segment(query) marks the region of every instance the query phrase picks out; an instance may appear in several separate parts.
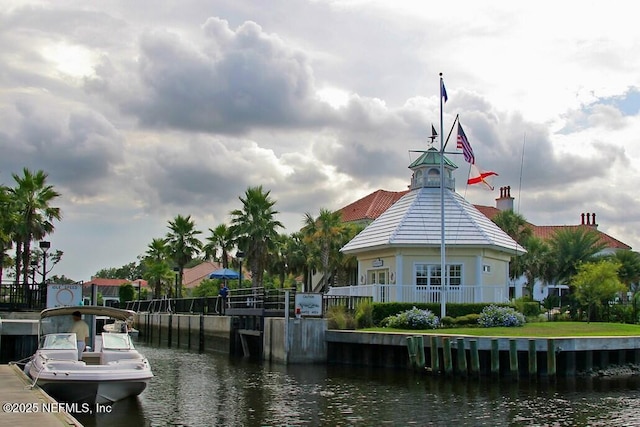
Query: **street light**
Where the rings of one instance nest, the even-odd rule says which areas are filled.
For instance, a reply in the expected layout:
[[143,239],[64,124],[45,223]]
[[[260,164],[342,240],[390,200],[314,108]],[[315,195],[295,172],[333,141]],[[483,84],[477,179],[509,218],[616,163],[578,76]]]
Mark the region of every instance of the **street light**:
[[175,266],[177,267],[173,267],[173,270],[175,274],[175,297],[177,300],[178,296],[178,281],[179,267]]
[[237,251],[236,256],[239,262],[239,273],[238,280],[239,280],[238,284],[239,286],[237,287],[241,288],[242,286],[242,261],[245,255],[244,252],[241,251]]
[[[46,291],[46,268],[47,252],[52,244],[48,241],[40,241],[39,244],[40,249],[43,251],[43,262],[42,281],[42,285],[40,290],[41,300],[42,302]],[[46,301],[46,299],[43,300]]]

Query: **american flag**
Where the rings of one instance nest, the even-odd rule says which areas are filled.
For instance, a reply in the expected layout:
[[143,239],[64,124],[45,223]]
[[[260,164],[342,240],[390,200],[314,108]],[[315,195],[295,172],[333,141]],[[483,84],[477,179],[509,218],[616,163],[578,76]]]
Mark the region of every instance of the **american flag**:
[[460,123],[458,123],[457,148],[462,149],[465,161],[471,164],[475,164],[475,157],[471,146],[468,140]]

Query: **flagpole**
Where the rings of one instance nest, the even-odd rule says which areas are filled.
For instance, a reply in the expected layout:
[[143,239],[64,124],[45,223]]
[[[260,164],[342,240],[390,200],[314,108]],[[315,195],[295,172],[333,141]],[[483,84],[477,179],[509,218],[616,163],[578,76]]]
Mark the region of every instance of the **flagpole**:
[[446,94],[443,80],[442,73],[440,73],[440,143],[440,197],[441,231],[441,242],[440,246],[441,264],[441,319],[446,316],[447,277],[445,267],[445,225],[444,192],[444,181],[445,177],[444,172],[444,146],[443,103],[443,98]]

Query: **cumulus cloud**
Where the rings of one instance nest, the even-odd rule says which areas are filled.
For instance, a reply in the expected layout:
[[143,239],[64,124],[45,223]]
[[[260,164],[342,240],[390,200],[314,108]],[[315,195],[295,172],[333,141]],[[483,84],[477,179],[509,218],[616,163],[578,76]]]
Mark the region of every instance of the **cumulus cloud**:
[[[439,130],[438,72],[444,71],[449,95],[444,114],[445,137],[458,113],[481,167],[499,172],[495,186],[510,185],[524,216],[538,224],[577,223],[581,211],[596,211],[600,222],[638,243],[639,222],[631,213],[640,207],[632,185],[639,180],[637,137],[640,132],[637,60],[632,54],[640,43],[632,30],[628,15],[614,27],[598,17],[602,27],[574,21],[576,34],[537,31],[543,12],[538,6],[519,4],[508,8],[467,3],[462,12],[445,3],[426,8],[421,3],[355,2],[273,2],[268,10],[256,3],[191,0],[182,3],[116,2],[90,4],[77,0],[61,0],[55,3],[34,1],[31,6],[0,6],[0,91],[0,182],[9,183],[10,174],[24,167],[46,170],[62,194],[66,220],[60,238],[73,264],[59,266],[82,271],[82,256],[73,257],[72,250],[87,253],[81,234],[117,248],[118,234],[132,253],[122,262],[106,249],[99,256],[115,260],[98,268],[134,260],[148,241],[165,233],[166,221],[177,214],[192,214],[201,230],[228,221],[228,211],[239,207],[238,197],[250,186],[261,185],[271,191],[288,231],[297,230],[304,212],[317,213],[320,208],[337,209],[378,188],[400,191],[410,182],[411,150],[428,149],[432,123]],[[454,128],[447,155],[460,167],[455,174],[459,192],[476,204],[492,204],[496,194],[465,185],[468,167],[455,147]],[[458,32],[432,17],[453,13],[457,16]],[[561,7],[552,19],[566,27],[568,9]],[[330,100],[331,90],[342,97],[339,103]],[[553,63],[554,75],[548,75],[548,64]]]

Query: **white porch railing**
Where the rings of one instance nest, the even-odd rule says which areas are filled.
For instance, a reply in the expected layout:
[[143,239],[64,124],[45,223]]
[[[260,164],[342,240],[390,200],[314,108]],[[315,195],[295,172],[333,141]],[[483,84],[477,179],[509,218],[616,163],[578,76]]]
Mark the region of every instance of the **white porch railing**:
[[[404,302],[427,303],[441,303],[441,286],[422,286],[389,284],[385,285],[377,284],[366,285],[335,287],[331,287],[327,295],[356,296],[366,296],[373,297],[373,302]],[[448,287],[446,302],[451,303],[500,303],[508,301],[508,292],[506,286],[476,286],[461,285]]]

